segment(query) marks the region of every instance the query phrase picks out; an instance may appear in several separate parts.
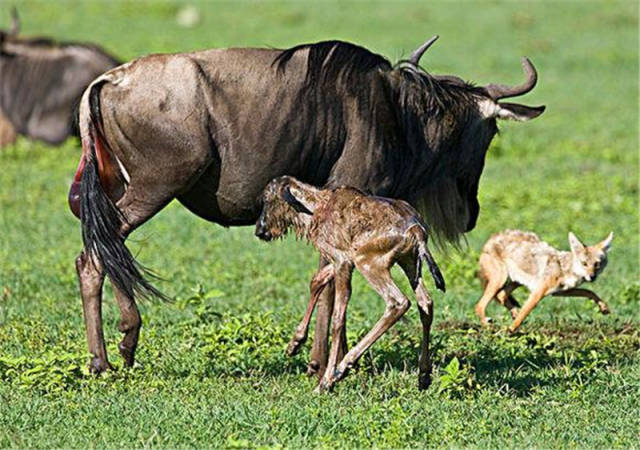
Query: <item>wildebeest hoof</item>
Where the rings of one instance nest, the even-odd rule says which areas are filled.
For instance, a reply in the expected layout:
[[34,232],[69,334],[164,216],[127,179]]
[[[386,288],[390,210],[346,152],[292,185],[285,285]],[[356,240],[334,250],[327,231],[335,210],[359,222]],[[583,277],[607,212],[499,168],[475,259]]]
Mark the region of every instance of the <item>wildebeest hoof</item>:
[[121,355],[124,361],[124,366],[127,367],[132,367],[134,364],[134,355],[135,349],[130,348],[126,346],[122,343],[119,343],[118,348]]
[[610,314],[611,311],[610,310],[607,306],[601,306],[600,309],[601,314],[606,315]]
[[98,375],[108,370],[113,370],[113,367],[105,360],[95,357],[93,357],[89,365],[89,371],[93,374]]
[[432,381],[431,379],[431,375],[428,373],[420,373],[418,379],[418,389],[421,390],[425,390],[430,386]]

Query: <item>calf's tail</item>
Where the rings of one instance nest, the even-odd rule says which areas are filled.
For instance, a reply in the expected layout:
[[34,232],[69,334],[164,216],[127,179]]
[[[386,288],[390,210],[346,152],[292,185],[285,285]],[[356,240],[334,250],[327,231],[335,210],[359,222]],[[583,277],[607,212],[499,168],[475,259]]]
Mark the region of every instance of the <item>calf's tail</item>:
[[156,297],[167,300],[167,297],[149,283],[145,278],[150,272],[138,263],[125,245],[125,236],[123,230],[127,220],[104,190],[100,175],[100,166],[104,166],[105,157],[111,153],[102,130],[102,119],[100,111],[100,88],[109,80],[101,79],[92,84],[81,106],[81,119],[86,119],[82,132],[84,166],[81,177],[80,196],[80,215],[82,226],[82,234],[85,248],[89,255],[101,263],[106,275],[115,286],[130,298],[141,297]]
[[435,284],[437,288],[443,292],[446,292],[445,280],[441,272],[429,250],[427,246],[426,239],[419,241],[418,250],[418,256],[421,261],[427,263],[430,272],[433,278]]

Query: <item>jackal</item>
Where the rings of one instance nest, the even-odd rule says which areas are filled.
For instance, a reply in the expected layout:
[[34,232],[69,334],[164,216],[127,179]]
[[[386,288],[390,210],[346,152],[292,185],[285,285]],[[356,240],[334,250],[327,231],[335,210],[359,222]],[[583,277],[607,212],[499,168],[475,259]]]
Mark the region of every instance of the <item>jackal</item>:
[[[485,244],[479,260],[480,267],[479,276],[485,283],[485,291],[474,309],[484,325],[491,321],[485,314],[485,310],[490,301],[494,298],[509,310],[514,320],[509,331],[515,331],[541,299],[548,295],[561,296],[586,297],[592,299],[598,306],[602,314],[609,314],[609,308],[593,291],[576,288],[585,281],[593,282],[607,265],[607,254],[613,238],[613,233],[600,243],[587,247],[570,231],[568,237],[571,251],[561,251],[544,242],[535,233],[518,230],[506,230],[492,236]],[[531,293],[520,311],[511,293],[519,286],[526,286]]]

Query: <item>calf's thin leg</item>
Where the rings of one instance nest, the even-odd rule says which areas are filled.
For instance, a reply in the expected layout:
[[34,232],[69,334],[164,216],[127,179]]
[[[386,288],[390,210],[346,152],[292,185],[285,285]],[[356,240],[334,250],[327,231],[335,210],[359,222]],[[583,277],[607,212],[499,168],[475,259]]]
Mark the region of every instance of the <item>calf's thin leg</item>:
[[433,302],[424,285],[421,277],[418,281],[418,285],[415,291],[416,298],[418,303],[423,332],[423,336],[421,352],[419,363],[419,376],[418,387],[422,390],[426,389],[430,386],[431,382],[432,363],[431,359],[429,346],[430,336],[430,331],[433,319]]
[[374,260],[370,260],[363,263],[359,263],[355,265],[376,291],[386,301],[386,308],[384,314],[362,340],[355,345],[345,356],[340,363],[334,376],[331,380],[331,385],[343,378],[367,349],[394,324],[402,317],[409,307],[410,303],[408,299],[393,281],[388,268]]
[[325,288],[333,289],[333,265],[327,264],[316,272],[310,284],[310,297],[305,314],[301,322],[298,326],[294,335],[287,347],[287,353],[290,357],[296,355],[308,337],[308,333],[309,323],[319,297]]
[[112,368],[108,361],[104,338],[101,313],[102,299],[102,288],[104,280],[104,273],[101,264],[95,258],[91,258],[86,250],[83,250],[76,260],[76,268],[82,300],[85,324],[89,351],[92,356],[89,366],[89,370],[93,373],[100,373]]
[[[328,337],[331,317],[333,312],[334,304],[334,289],[324,289],[317,300],[316,313],[316,320],[313,340],[307,372],[308,375],[316,375],[318,379],[322,379],[324,375],[327,363],[329,350],[328,343]],[[346,338],[346,330],[343,329],[339,351],[339,356],[345,355],[347,349]],[[320,268],[329,263],[322,258],[320,262]]]
[[341,342],[344,331],[346,312],[351,292],[351,281],[353,268],[352,264],[344,263],[335,268],[335,276],[334,280],[335,286],[335,298],[334,309],[332,319],[332,340],[326,368],[324,375],[319,384],[317,390],[318,392],[331,389],[335,381],[335,370],[340,357],[342,343]]
[[606,303],[596,294],[592,291],[587,289],[579,288],[575,288],[564,291],[555,293],[551,295],[561,297],[584,297],[589,298],[594,301],[599,308],[602,314],[609,314],[610,310]]
[[423,390],[429,387],[431,383],[432,361],[431,361],[429,345],[430,339],[430,331],[433,319],[433,302],[423,283],[421,273],[421,263],[414,258],[402,261],[401,265],[414,291],[418,305],[423,334],[419,364],[418,389]]

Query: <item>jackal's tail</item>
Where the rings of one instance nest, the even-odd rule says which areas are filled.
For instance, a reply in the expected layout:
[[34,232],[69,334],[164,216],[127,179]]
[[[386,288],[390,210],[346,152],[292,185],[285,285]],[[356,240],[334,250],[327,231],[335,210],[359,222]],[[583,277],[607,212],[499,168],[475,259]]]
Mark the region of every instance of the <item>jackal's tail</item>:
[[83,97],[81,107],[80,119],[84,121],[81,125],[84,163],[81,176],[80,197],[80,217],[82,225],[82,234],[85,247],[90,256],[100,262],[107,276],[113,284],[130,298],[137,296],[167,298],[147,281],[144,276],[148,271],[138,263],[125,245],[125,236],[122,230],[126,222],[125,217],[105,191],[99,172],[100,162],[111,152],[103,132],[103,125],[100,107],[100,89],[109,80],[105,77],[93,83]]
[[430,272],[433,278],[435,284],[437,288],[443,292],[446,292],[445,280],[441,272],[429,250],[427,246],[426,239],[419,241],[418,248],[418,256],[420,261],[428,263],[427,264]]

